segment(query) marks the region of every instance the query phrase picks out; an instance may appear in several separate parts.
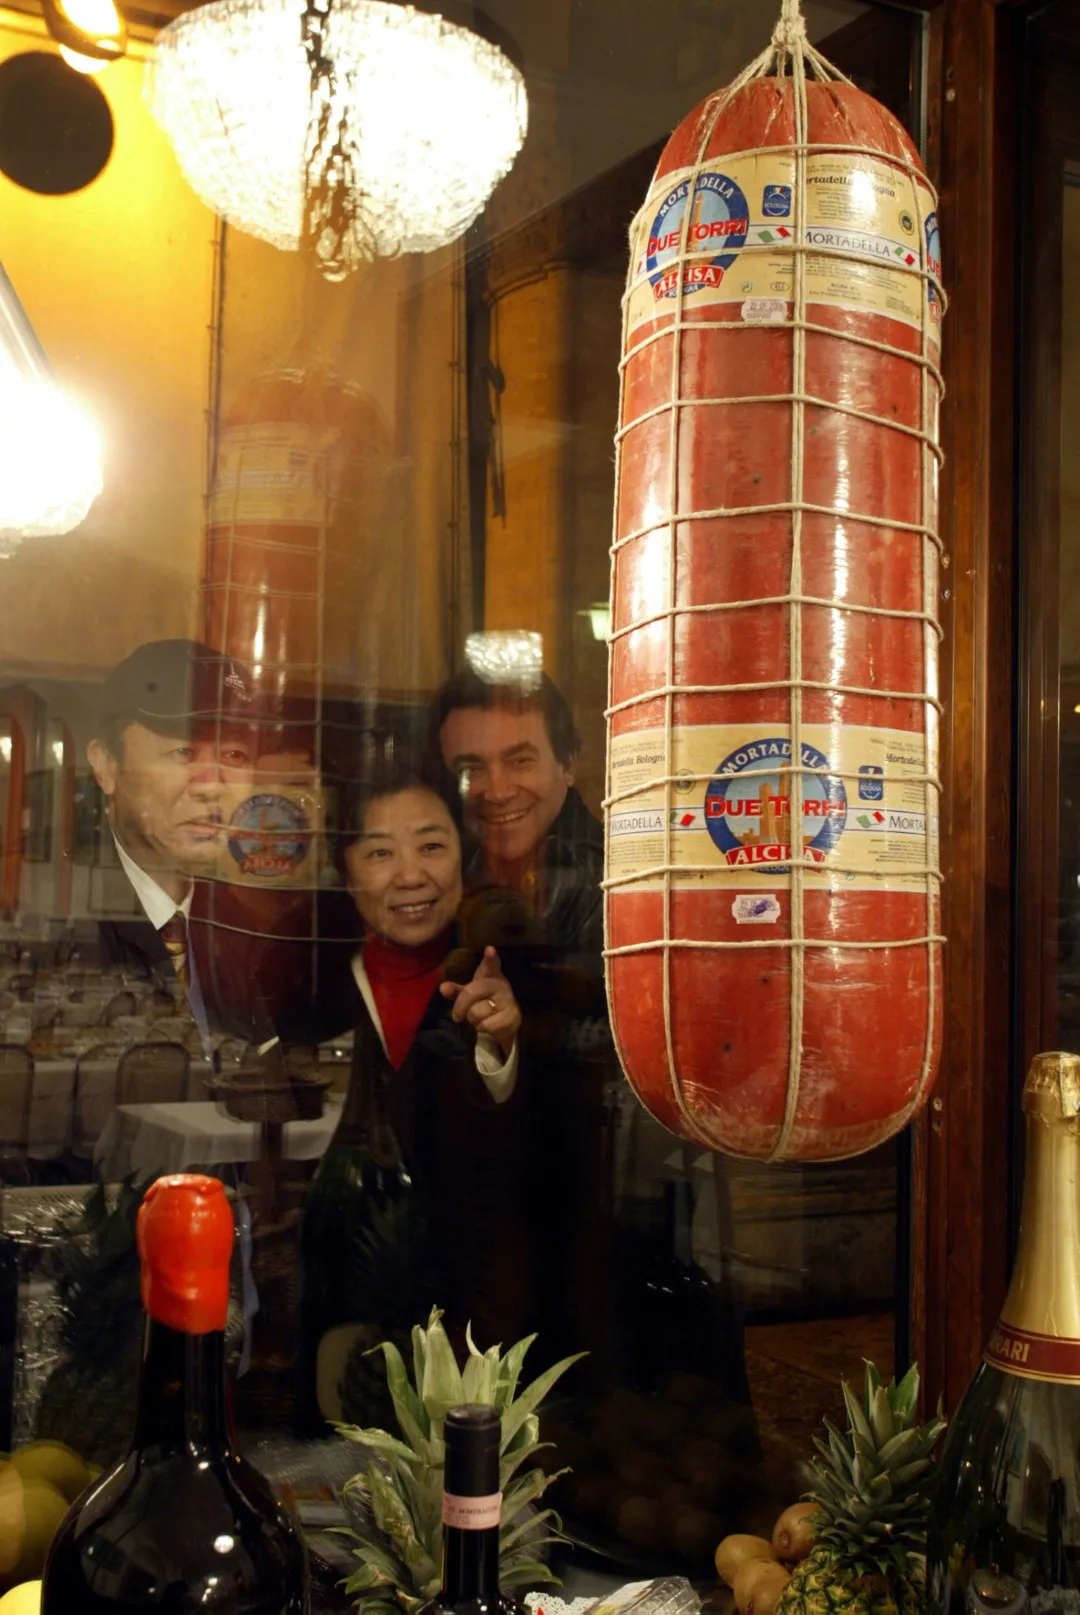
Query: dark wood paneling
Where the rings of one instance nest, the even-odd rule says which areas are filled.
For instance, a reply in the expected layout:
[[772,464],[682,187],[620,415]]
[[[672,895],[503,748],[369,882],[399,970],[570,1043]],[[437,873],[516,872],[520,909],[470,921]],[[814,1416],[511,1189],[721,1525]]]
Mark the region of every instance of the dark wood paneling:
[[950,564],[943,576],[944,667],[943,840],[946,999],[942,1071],[935,1096],[915,1132],[913,1212],[913,1353],[922,1363],[928,1401],[940,1394],[954,1407],[978,1360],[1003,1295],[1005,1280],[1010,954],[1012,498],[1014,267],[996,244],[1016,237],[1011,221],[1015,125],[1014,91],[1009,82],[1012,25],[989,0],[946,0],[931,19],[930,164],[939,189],[945,277],[951,300],[943,350],[948,396],[943,422],[942,533]]

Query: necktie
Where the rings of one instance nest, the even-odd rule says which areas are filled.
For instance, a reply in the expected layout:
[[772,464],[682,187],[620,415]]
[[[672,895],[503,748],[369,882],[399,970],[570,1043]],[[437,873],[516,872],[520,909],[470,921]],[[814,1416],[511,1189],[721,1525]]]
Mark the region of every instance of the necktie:
[[159,934],[164,942],[177,977],[186,989],[190,980],[188,966],[188,931],[186,918],[181,911],[177,910],[168,922],[160,929]]

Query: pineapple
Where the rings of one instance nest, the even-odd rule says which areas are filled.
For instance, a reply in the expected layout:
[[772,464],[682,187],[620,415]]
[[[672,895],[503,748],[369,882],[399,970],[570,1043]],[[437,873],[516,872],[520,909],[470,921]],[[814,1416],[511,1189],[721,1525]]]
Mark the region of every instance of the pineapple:
[[504,1354],[498,1345],[481,1354],[467,1330],[468,1360],[461,1371],[441,1321],[442,1312],[434,1308],[425,1329],[417,1325],[411,1333],[415,1387],[410,1381],[400,1352],[391,1341],[380,1344],[400,1437],[379,1430],[338,1425],[340,1433],[372,1450],[369,1466],[345,1485],[346,1497],[370,1515],[373,1524],[367,1533],[351,1532],[360,1566],[345,1585],[364,1615],[410,1615],[439,1592],[441,1581],[442,1522],[441,1509],[444,1458],[443,1421],[449,1408],[467,1402],[493,1404],[502,1413],[500,1486],[503,1494],[500,1546],[500,1582],[503,1588],[558,1580],[535,1555],[543,1544],[558,1540],[559,1520],[552,1509],[531,1509],[557,1475],[526,1465],[541,1448],[536,1408],[577,1356],[558,1362],[517,1395],[523,1361],[535,1335],[519,1341]]
[[924,1608],[923,1563],[934,1447],[945,1426],[940,1403],[935,1418],[923,1426],[914,1422],[919,1383],[915,1364],[899,1383],[884,1387],[873,1364],[867,1363],[863,1406],[844,1382],[843,1393],[850,1426],[846,1437],[825,1419],[826,1441],[814,1438],[819,1457],[811,1465],[817,1483],[806,1496],[820,1507],[812,1522],[815,1545],[809,1557],[796,1567],[781,1596],[776,1615],[920,1615]]

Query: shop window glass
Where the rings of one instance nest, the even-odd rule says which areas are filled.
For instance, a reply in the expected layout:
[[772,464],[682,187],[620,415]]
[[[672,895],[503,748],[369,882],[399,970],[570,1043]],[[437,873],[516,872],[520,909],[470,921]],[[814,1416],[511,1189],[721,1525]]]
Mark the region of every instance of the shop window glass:
[[[239,1229],[229,1341],[241,1438],[279,1485],[306,1466],[339,1483],[358,1463],[331,1422],[383,1423],[390,1415],[373,1344],[398,1341],[438,1303],[457,1349],[538,1333],[529,1366],[587,1351],[550,1406],[546,1429],[572,1470],[552,1496],[567,1522],[569,1573],[705,1568],[725,1531],[765,1528],[803,1488],[793,1465],[865,1356],[888,1373],[905,1326],[904,1163],[895,1145],[850,1162],[804,1168],[725,1160],[676,1140],[645,1115],[619,1074],[603,994],[601,897],[608,570],[625,236],[668,132],[692,106],[761,50],[774,20],[756,0],[659,8],[625,0],[502,1],[489,9],[522,50],[530,101],[530,132],[518,161],[466,238],[444,250],[377,262],[332,285],[303,262],[218,221],[191,193],[141,94],[148,38],[96,79],[115,133],[104,167],[76,189],[27,188],[0,159],[0,256],[60,380],[92,412],[104,440],[104,488],[82,525],[64,538],[27,540],[4,562],[0,672],[0,965],[3,1271],[0,1275],[0,1447],[50,1437],[107,1463],[129,1429],[139,1326],[132,1216],[147,1182],[166,1170],[211,1170],[228,1185]],[[841,0],[805,5],[811,39],[919,135],[922,20],[913,11]],[[0,9],[0,64],[53,48],[31,16]],[[462,1006],[487,1029],[477,1040],[451,1017]]]

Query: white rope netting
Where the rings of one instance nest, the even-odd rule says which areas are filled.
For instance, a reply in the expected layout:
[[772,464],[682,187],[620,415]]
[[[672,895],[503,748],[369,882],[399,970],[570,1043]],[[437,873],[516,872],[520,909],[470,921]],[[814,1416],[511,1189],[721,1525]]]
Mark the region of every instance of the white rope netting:
[[[658,185],[672,185],[671,172],[658,179],[631,230],[631,266],[624,298],[619,427],[616,439],[616,511],[612,550],[612,626],[609,665],[605,941],[610,996],[613,962],[626,955],[662,953],[664,1033],[671,1089],[689,1136],[721,1148],[680,1072],[673,1033],[672,958],[682,950],[757,950],[780,947],[790,955],[790,1050],[784,1115],[768,1157],[777,1161],[798,1154],[797,1124],[803,1081],[806,959],[810,950],[926,949],[928,998],[922,1062],[907,1109],[888,1131],[896,1131],[921,1105],[933,1080],[940,987],[939,867],[935,832],[941,791],[937,765],[937,651],[941,633],[935,608],[941,543],[936,529],[937,415],[944,391],[930,300],[946,305],[935,265],[921,249],[904,271],[920,280],[921,336],[918,351],[811,319],[807,261],[830,258],[867,263],[845,246],[807,240],[807,168],[816,154],[860,159],[897,170],[937,204],[922,168],[897,151],[810,140],[807,78],[850,86],[851,82],[810,45],[798,0],[784,0],[770,44],[727,88],[705,104],[693,168],[677,171],[686,192],[676,251],[668,267],[674,278],[673,308],[647,334],[631,336],[630,313],[635,286],[634,246],[642,220],[657,208]],[[742,770],[740,777],[789,775],[793,803],[805,777],[819,773],[833,780],[859,777],[839,766],[816,770],[804,762],[804,698],[807,692],[917,704],[924,717],[925,768],[903,774],[904,787],[920,786],[925,816],[925,857],[905,864],[905,875],[919,880],[925,896],[925,922],[919,935],[852,941],[807,932],[806,875],[822,869],[790,833],[790,935],[686,940],[672,931],[672,894],[675,883],[716,874],[716,865],[676,861],[673,847],[674,789],[708,785],[716,773],[673,772],[677,698],[783,691],[790,705],[790,763]],[[694,246],[689,232],[700,176],[722,160],[726,173],[737,160],[780,157],[794,161],[791,226],[783,245],[746,238],[738,253],[790,256],[792,294],[783,318],[770,313],[769,328],[791,331],[791,385],[784,391],[717,396],[686,396],[686,334],[700,342],[709,325],[686,318],[688,269],[715,256],[716,245]],[[768,504],[679,509],[680,434],[689,411],[726,411],[760,403],[790,406],[790,499]],[[917,522],[807,500],[807,410],[831,411],[914,440],[920,445],[921,507]],[[921,608],[884,608],[809,591],[804,578],[803,524],[808,516],[833,519],[850,528],[886,529],[922,538]],[[752,598],[688,602],[679,600],[679,530],[691,522],[762,516],[791,519],[790,571],[785,591]],[[804,673],[804,611],[823,608],[910,621],[921,626],[923,651],[918,687],[899,689],[807,678]],[[767,606],[787,609],[788,677],[718,685],[681,683],[676,675],[676,618],[706,618]],[[807,389],[807,341],[816,335],[918,366],[920,413],[917,426]],[[794,142],[709,155],[717,124],[741,92],[755,80],[774,76],[793,100]],[[629,434],[667,415],[667,509],[631,531],[620,531],[623,461]],[[664,771],[616,790],[610,760],[618,715],[662,701]],[[656,800],[658,787],[664,791],[663,858],[626,874],[612,869],[611,814],[621,803]],[[626,548],[663,529],[667,531],[666,600],[620,623],[617,566]],[[622,641],[666,623],[666,674],[662,682],[615,700],[616,653]],[[662,934],[614,947],[611,942],[612,906],[620,896],[662,885]],[[627,371],[652,343],[671,343],[670,396],[627,418]],[[761,324],[724,321],[724,340]],[[844,875],[874,877],[880,869],[848,862]],[[628,1064],[613,997],[612,1022],[624,1069]],[[900,777],[884,770],[882,787]]]

